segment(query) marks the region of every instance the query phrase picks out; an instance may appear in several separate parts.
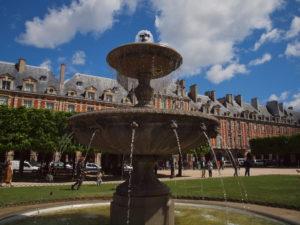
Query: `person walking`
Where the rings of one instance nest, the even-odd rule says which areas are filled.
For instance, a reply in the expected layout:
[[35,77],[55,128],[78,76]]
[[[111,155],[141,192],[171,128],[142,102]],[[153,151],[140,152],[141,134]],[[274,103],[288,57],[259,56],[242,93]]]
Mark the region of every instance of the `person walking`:
[[202,174],[202,176],[200,177],[205,178],[206,172],[206,168],[205,157],[202,157],[200,161],[200,166]]
[[85,173],[84,166],[84,160],[82,157],[78,162],[76,168],[76,177],[77,175],[76,181],[71,187],[72,190],[75,190],[75,187],[78,191],[81,186],[85,177],[86,171]]
[[209,177],[212,177],[213,164],[211,160],[209,159],[207,163],[207,168],[209,173]]
[[245,171],[245,176],[250,176],[250,169],[252,165],[252,161],[250,156],[247,156],[247,158],[245,162],[244,161]]
[[5,167],[3,179],[3,183],[5,183],[7,187],[12,187],[13,170],[12,162],[9,160],[8,160]]
[[97,186],[100,186],[102,182],[102,177],[103,175],[101,171],[99,171],[97,175]]
[[233,176],[236,177],[238,176],[239,164],[238,160],[234,159],[233,160],[234,174]]

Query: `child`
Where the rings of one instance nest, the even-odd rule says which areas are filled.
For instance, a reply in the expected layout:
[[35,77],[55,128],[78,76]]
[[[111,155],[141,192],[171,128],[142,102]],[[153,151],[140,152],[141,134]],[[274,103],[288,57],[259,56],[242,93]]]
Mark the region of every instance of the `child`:
[[102,173],[100,170],[97,175],[97,179],[96,183],[97,181],[97,186],[101,186],[100,185],[102,182]]

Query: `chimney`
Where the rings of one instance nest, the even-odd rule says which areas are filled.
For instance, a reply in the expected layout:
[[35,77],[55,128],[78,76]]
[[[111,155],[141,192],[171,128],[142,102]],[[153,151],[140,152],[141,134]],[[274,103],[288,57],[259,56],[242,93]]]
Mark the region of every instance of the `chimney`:
[[237,95],[236,97],[235,95],[235,101],[236,101],[238,105],[242,107],[243,103],[242,96],[241,95]]
[[289,106],[288,108],[289,110],[293,110],[293,106]]
[[227,102],[231,104],[233,104],[233,98],[232,94],[226,94],[226,102]]
[[205,94],[207,96],[213,101],[217,100],[216,99],[216,91],[212,90],[213,91],[206,91]]
[[16,69],[17,69],[19,73],[23,73],[25,71],[26,67],[26,62],[24,58],[20,58],[17,64],[16,65]]
[[258,110],[258,104],[259,106],[258,98],[254,97],[256,98],[252,98],[251,101],[251,103],[252,107],[253,107]]
[[279,106],[279,110],[282,112],[284,111],[283,107],[283,103],[279,103],[278,106]]
[[198,96],[197,91],[197,84],[194,84],[190,86],[190,93],[189,91],[188,95],[194,102],[197,102],[197,94]]
[[182,98],[183,96],[184,98],[186,94],[185,91],[185,79],[184,81],[183,79],[179,81],[179,84]]
[[60,75],[59,79],[60,79],[59,83],[60,81],[59,86],[59,91],[62,95],[64,87],[65,68],[65,64],[61,64],[60,69]]

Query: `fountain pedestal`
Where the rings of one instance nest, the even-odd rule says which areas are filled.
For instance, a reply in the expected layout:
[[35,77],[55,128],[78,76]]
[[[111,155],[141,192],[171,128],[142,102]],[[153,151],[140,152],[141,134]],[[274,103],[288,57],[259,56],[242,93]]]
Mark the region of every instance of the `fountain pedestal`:
[[[170,191],[168,187],[157,179],[154,173],[154,165],[156,160],[156,156],[135,155],[133,161],[133,169],[131,179],[130,197],[128,196],[129,186],[129,178],[123,183],[118,186],[111,203],[111,225],[122,225],[127,224],[128,218],[130,225],[144,225],[148,224],[163,225],[174,225],[174,203],[172,199],[170,199]],[[130,207],[128,207],[129,197],[130,199]],[[128,217],[128,211],[129,212],[129,219]]]

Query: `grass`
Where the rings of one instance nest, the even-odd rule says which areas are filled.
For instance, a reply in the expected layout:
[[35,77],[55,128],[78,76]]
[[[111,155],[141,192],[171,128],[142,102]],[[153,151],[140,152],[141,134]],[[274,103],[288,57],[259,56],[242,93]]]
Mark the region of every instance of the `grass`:
[[[224,193],[228,201],[248,202],[266,205],[297,209],[300,210],[300,176],[268,175],[269,176],[241,177],[236,178],[230,177],[221,179],[217,178],[198,180],[172,180],[165,182],[171,189],[172,194],[175,198],[214,199],[224,200]],[[0,188],[0,207],[5,207],[11,205],[38,203],[63,200],[68,200],[102,198],[111,198],[116,188],[116,184],[104,184],[99,187],[95,185],[83,185],[79,191],[71,191],[69,186],[28,187],[8,188]],[[224,187],[225,191],[221,188]]]

